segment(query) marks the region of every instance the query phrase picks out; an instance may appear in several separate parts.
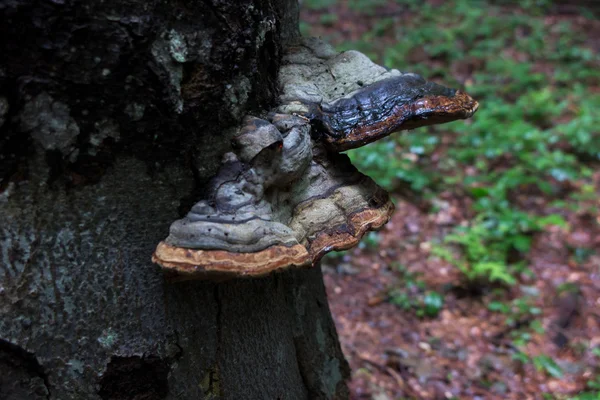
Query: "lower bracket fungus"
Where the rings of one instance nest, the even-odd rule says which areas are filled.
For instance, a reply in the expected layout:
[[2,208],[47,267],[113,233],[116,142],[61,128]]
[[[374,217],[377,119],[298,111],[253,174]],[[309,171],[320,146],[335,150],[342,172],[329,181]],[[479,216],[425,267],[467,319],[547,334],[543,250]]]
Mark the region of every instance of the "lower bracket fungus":
[[247,116],[232,143],[232,152],[224,154],[221,168],[209,186],[206,198],[195,204],[187,215],[171,225],[169,236],[158,245],[151,260],[161,265],[171,280],[202,279],[225,279],[246,276],[259,276],[287,268],[313,266],[326,252],[347,249],[357,244],[365,232],[382,227],[390,218],[394,208],[387,192],[352,166],[348,157],[337,152],[364,145],[398,130],[470,117],[477,110],[477,102],[462,92],[427,82],[419,76],[386,69],[371,62],[366,56],[354,51],[339,54],[317,39],[306,39],[289,49],[279,75],[281,91],[279,106],[264,119]]

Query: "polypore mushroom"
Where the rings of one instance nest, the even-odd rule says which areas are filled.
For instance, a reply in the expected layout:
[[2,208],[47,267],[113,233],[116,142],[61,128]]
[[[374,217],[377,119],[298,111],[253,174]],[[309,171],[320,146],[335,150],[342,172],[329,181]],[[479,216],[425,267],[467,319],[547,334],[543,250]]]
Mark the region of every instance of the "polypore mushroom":
[[329,150],[337,152],[359,147],[398,131],[468,118],[474,114],[479,104],[464,92],[427,81],[417,74],[390,70],[373,63],[363,54],[355,51],[337,53],[317,39],[307,39],[301,45],[292,47],[284,60],[289,62],[282,67],[279,78],[284,90],[280,98],[280,111],[297,113],[308,118],[313,128],[313,135],[323,142]]
[[335,151],[342,151],[362,146],[397,131],[446,122],[470,117],[476,110],[478,105],[470,96],[463,92],[426,81],[417,74],[405,74],[377,82],[348,96],[338,99],[331,103],[310,104],[308,115],[315,130],[323,135],[323,140],[329,148]]
[[217,278],[240,276],[257,276],[291,266],[310,266],[328,251],[348,248],[356,244],[365,231],[382,226],[389,219],[393,206],[386,193],[369,178],[359,173],[351,164],[347,156],[324,151],[321,144],[312,142],[310,138],[310,126],[306,120],[289,115],[271,115],[272,122],[247,116],[244,126],[234,141],[236,153],[226,153],[222,167],[210,186],[208,198],[194,205],[186,217],[173,223],[168,238],[159,244],[152,259],[174,274],[173,279],[185,279],[206,277]]
[[171,279],[218,279],[245,276],[258,276],[286,268],[311,266],[329,251],[347,249],[357,244],[366,231],[380,228],[388,221],[394,207],[386,192],[352,166],[347,156],[337,152],[363,145],[397,130],[469,117],[477,109],[477,103],[466,94],[427,82],[417,75],[385,70],[357,52],[336,53],[320,41],[307,40],[289,49],[279,76],[281,88],[280,105],[266,120],[248,116],[233,141],[233,152],[225,154],[221,168],[210,184],[207,198],[195,204],[187,215],[171,225],[169,236],[158,245],[152,259],[163,267]]

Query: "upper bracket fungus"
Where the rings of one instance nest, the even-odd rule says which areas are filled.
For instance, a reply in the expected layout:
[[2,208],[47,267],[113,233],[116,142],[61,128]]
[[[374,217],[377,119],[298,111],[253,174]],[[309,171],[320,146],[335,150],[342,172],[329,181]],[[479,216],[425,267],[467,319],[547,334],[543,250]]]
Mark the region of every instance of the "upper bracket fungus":
[[247,116],[232,143],[232,152],[224,154],[221,168],[210,184],[207,197],[194,205],[187,215],[171,225],[169,236],[158,245],[152,259],[163,267],[171,279],[224,279],[242,276],[258,276],[286,268],[311,266],[329,251],[347,249],[357,244],[366,231],[380,228],[388,221],[393,211],[393,204],[385,191],[353,167],[347,156],[337,152],[364,145],[398,130],[470,117],[476,111],[478,103],[462,92],[427,82],[419,76],[386,69],[371,62],[366,56],[354,51],[339,54],[317,39],[306,39],[288,49],[279,76],[281,91],[278,107],[264,119]]

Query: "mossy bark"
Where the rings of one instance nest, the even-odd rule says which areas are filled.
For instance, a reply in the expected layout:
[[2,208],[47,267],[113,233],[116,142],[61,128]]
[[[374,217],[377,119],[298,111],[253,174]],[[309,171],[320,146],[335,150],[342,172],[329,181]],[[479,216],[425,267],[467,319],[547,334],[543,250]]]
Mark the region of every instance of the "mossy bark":
[[345,398],[348,367],[341,353],[319,269],[293,271],[262,278],[221,283],[199,282],[165,283],[160,269],[149,261],[156,244],[167,235],[169,225],[202,197],[206,181],[216,172],[222,153],[228,149],[233,129],[245,114],[259,114],[272,106],[281,51],[286,41],[297,37],[297,2],[290,0],[248,0],[160,1],[118,0],[99,2],[9,0],[0,4],[0,169],[0,399],[290,399]]

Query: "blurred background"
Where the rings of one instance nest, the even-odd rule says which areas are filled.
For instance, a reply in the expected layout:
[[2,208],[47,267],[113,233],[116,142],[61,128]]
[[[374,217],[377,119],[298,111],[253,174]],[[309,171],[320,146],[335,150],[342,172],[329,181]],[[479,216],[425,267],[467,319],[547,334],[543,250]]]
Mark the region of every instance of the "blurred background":
[[384,66],[418,74],[450,87],[462,88],[479,101],[481,107],[472,119],[400,133],[348,153],[357,167],[393,194],[398,211],[382,231],[370,234],[358,249],[325,257],[323,262],[328,293],[343,348],[353,370],[352,397],[360,399],[600,399],[600,2],[561,2],[545,0],[506,1],[378,0],[303,0],[301,6],[302,34],[321,37],[340,50],[357,49]]

